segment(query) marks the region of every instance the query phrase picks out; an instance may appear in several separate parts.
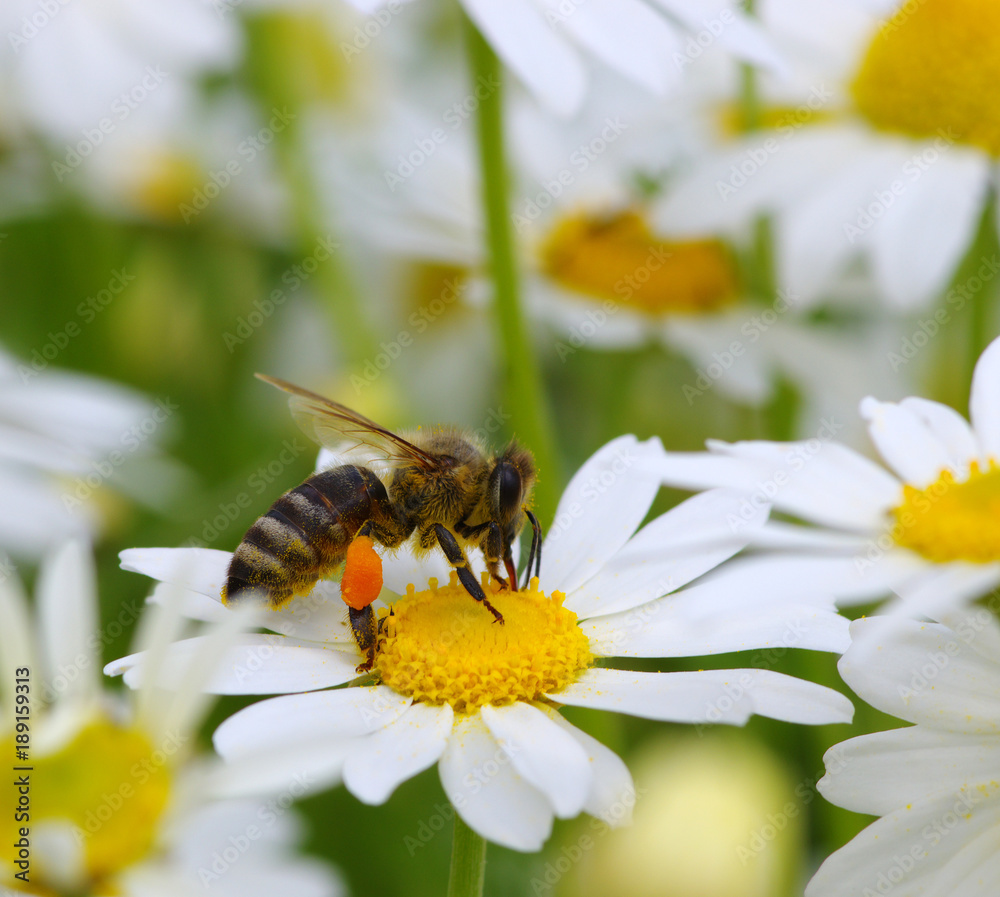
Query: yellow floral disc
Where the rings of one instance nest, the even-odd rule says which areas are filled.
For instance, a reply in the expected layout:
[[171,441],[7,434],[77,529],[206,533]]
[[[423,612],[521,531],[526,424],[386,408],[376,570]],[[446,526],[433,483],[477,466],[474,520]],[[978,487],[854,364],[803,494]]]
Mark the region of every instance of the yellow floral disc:
[[1000,156],[1000,107],[994,98],[1000,78],[1000,5],[993,0],[910,0],[878,32],[867,50],[853,85],[854,98],[861,113],[876,127],[920,138],[936,137],[979,147],[994,156]]
[[929,560],[940,563],[959,561],[982,563],[1000,561],[1000,467],[992,460],[986,470],[981,470],[978,462],[973,462],[967,478],[958,482],[950,470],[944,470],[935,482],[923,489],[908,486],[904,487],[904,502],[894,511],[895,523],[893,531],[897,543],[917,552]]
[[504,705],[519,701],[530,701],[568,686],[592,661],[587,638],[578,627],[576,615],[561,606],[564,595],[555,591],[551,598],[538,591],[538,580],[533,579],[527,591],[512,592],[491,588],[484,578],[484,587],[491,602],[504,618],[503,626],[461,586],[453,572],[448,586],[440,588],[432,578],[430,590],[416,592],[411,584],[406,595],[393,605],[393,615],[386,618],[376,666],[383,682],[401,694],[429,704],[449,704],[458,713],[469,713],[486,704]]
[[735,302],[738,295],[738,282],[733,259],[723,243],[712,239],[671,243],[656,238],[643,217],[634,211],[626,211],[610,216],[599,217],[582,213],[562,219],[552,231],[542,248],[542,268],[545,274],[567,290],[625,305],[650,314],[711,312]]
[[[19,821],[12,810],[0,816],[0,854],[5,886],[16,889],[22,887],[14,877],[20,826],[27,825],[32,835],[45,823],[65,822],[81,850],[88,893],[114,893],[113,876],[147,855],[153,847],[160,819],[168,801],[171,781],[168,752],[155,747],[144,732],[99,719],[84,727],[56,753],[31,758],[27,765],[32,767],[30,772],[7,773],[0,791],[4,808],[16,808],[21,795],[16,777],[27,775],[30,821]],[[58,889],[53,883],[64,870],[47,870],[32,851],[30,881],[32,893]],[[0,743],[0,750],[8,757],[14,757],[14,742],[12,736]]]

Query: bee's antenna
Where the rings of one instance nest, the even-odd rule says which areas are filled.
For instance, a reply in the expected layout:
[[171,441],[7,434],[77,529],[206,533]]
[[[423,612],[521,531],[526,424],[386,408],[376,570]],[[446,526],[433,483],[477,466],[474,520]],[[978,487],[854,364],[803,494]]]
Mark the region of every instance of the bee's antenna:
[[[525,571],[525,588],[529,585],[532,575],[539,576],[540,576],[541,553],[542,548],[541,529],[537,519],[530,510],[525,507],[523,509],[529,520],[532,526],[533,534],[527,563]],[[532,569],[534,563],[536,573],[532,574]]]

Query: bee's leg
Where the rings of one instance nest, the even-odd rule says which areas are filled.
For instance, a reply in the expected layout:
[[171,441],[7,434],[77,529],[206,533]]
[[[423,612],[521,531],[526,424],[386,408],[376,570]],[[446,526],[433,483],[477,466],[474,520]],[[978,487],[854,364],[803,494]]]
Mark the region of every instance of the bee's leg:
[[[525,507],[524,511],[530,522],[533,530],[527,565],[525,571],[525,582],[524,587],[526,588],[530,582],[532,575],[540,577],[541,552],[542,548],[541,529],[537,519],[532,512]],[[532,569],[534,563],[536,573],[532,574]]]
[[361,673],[370,671],[374,666],[378,627],[372,607],[368,605],[360,609],[349,607],[349,614],[352,631],[359,648],[366,656],[366,660],[357,666],[356,672]]
[[487,598],[485,593],[470,569],[468,561],[454,536],[442,524],[434,524],[433,531],[437,538],[438,543],[450,564],[455,568],[459,581],[472,597],[481,602],[493,615],[496,622],[503,624],[503,617],[492,605]]
[[[516,570],[514,566],[509,545],[505,545],[502,532],[498,524],[490,521],[474,526],[469,526],[461,523],[456,526],[456,531],[465,538],[477,543],[482,550],[491,576],[505,589],[510,589],[512,581],[515,591],[517,587]],[[503,559],[510,580],[501,575],[499,563]]]

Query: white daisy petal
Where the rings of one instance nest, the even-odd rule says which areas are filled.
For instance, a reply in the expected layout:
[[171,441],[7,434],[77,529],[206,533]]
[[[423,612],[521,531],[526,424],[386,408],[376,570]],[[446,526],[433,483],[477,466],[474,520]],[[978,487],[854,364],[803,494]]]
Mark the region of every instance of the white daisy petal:
[[548,698],[559,703],[615,711],[645,718],[676,722],[743,724],[754,714],[792,722],[819,724],[850,721],[854,709],[843,695],[830,689],[769,670],[754,669],[707,670],[695,672],[649,673],[600,668],[593,668],[583,672],[576,682]]
[[[247,634],[221,656],[215,673],[205,687],[207,691],[216,694],[268,694],[314,690],[342,684],[357,678],[356,668],[361,655],[294,641],[282,636],[259,634]],[[171,647],[157,681],[161,687],[176,686],[193,653],[199,651],[202,639],[198,637],[174,643]],[[143,681],[144,658],[141,652],[113,662],[104,667],[107,675],[123,674],[126,684],[136,689]]]
[[98,671],[100,659],[95,650],[95,638],[99,633],[94,569],[92,555],[80,542],[68,542],[42,568],[38,588],[38,609],[45,663],[44,678],[63,700],[85,702],[96,699],[100,691]]
[[[1000,710],[1000,669],[965,644],[955,633],[941,625],[900,619],[888,629],[875,617],[856,621],[851,626],[852,637],[860,650],[851,649],[841,658],[838,667],[845,681],[856,693],[878,709],[908,721],[959,732],[996,733]],[[876,628],[882,636],[876,645],[866,631]]]
[[176,584],[219,600],[233,553],[213,549],[199,548],[134,548],[124,550],[119,554],[122,569],[142,574],[159,581]]
[[[572,13],[561,20],[564,28],[578,42],[606,64],[637,83],[656,93],[662,93],[670,80],[681,74],[670,61],[681,48],[681,43],[673,29],[641,0],[589,0],[575,8]],[[547,0],[546,7],[558,13],[559,0]]]
[[590,787],[583,807],[586,812],[601,819],[611,827],[630,824],[636,796],[635,786],[627,766],[619,756],[591,736],[569,723],[559,712],[545,704],[535,704],[537,708],[543,712],[557,725],[564,729],[580,744],[587,756],[592,768]]
[[860,414],[868,422],[870,435],[880,454],[905,482],[922,489],[938,478],[942,470],[949,466],[950,457],[946,448],[924,421],[912,411],[903,406],[888,402],[880,402],[869,396],[860,403]]
[[995,339],[981,355],[975,369],[970,397],[970,416],[980,447],[983,462],[991,458],[1000,462],[1000,339]]
[[558,115],[569,116],[579,108],[583,100],[586,84],[586,75],[582,64],[574,50],[555,34],[540,12],[530,0],[508,0],[501,7],[488,0],[461,0],[465,10],[499,56],[542,102]]
[[305,796],[325,789],[340,782],[344,762],[356,743],[356,739],[314,738],[283,746],[280,752],[267,750],[246,754],[223,764],[213,773],[209,785],[209,796],[214,799],[252,796],[262,794],[288,795],[288,800]]
[[257,702],[239,711],[224,721],[213,733],[213,744],[217,752],[228,760],[273,749],[279,753],[287,746],[313,739],[350,739],[370,734],[393,723],[412,704],[412,699],[400,695],[386,686],[374,686],[290,694]]
[[182,605],[181,612],[188,619],[206,622],[218,622],[227,618],[229,612],[218,597],[212,598],[200,592],[178,586],[171,583],[158,583],[147,598],[147,603],[154,605],[161,606],[168,600],[175,600],[175,596],[179,597]]
[[825,754],[826,775],[816,785],[827,800],[854,812],[885,816],[900,807],[944,793],[956,793],[972,782],[989,782],[995,778],[997,751],[1000,745],[996,736],[987,737],[930,729],[923,726],[912,726],[853,738],[834,747]]
[[599,656],[665,657],[695,656],[765,648],[797,648],[842,653],[850,646],[849,621],[837,614],[806,605],[786,604],[734,609],[731,596],[713,606],[724,605],[725,613],[710,613],[706,602],[698,602],[698,615],[673,607],[673,600],[685,593],[679,593],[625,613],[583,622],[580,627],[587,637],[592,652]]
[[342,773],[345,786],[362,801],[369,804],[380,804],[385,802],[399,784],[437,762],[446,748],[453,721],[453,711],[449,705],[436,706],[420,703],[411,705],[399,718],[356,744],[347,758]]
[[902,400],[899,404],[903,409],[916,415],[940,442],[950,458],[950,467],[956,471],[967,471],[970,463],[979,457],[980,452],[975,435],[970,425],[958,412],[944,404],[917,397],[910,397]]
[[659,465],[664,453],[658,438],[639,443],[634,436],[623,436],[609,443],[595,453],[574,476],[560,499],[553,525],[544,541],[542,575],[547,591],[559,590],[569,594],[599,572],[605,563],[623,546],[645,517],[660,487]]
[[0,708],[3,715],[0,719],[5,731],[13,730],[16,701],[16,679],[20,675],[16,671],[21,668],[40,669],[35,660],[35,641],[33,636],[27,600],[22,591],[18,579],[4,566],[7,562],[0,555],[0,570],[4,571],[0,578],[0,656],[13,674],[8,674],[0,685],[0,693],[3,697]]
[[709,490],[690,498],[642,528],[602,568],[599,573],[567,597],[565,606],[583,618],[621,612],[673,591],[719,565],[743,548],[753,531],[764,524],[768,511],[768,505],[747,507],[746,496],[733,490]]
[[561,818],[572,818],[582,811],[591,785],[591,772],[589,759],[577,741],[548,718],[540,709],[522,701],[503,707],[484,706],[481,711],[483,721],[493,736],[504,748],[517,772],[547,798],[557,816]]
[[441,783],[450,801],[464,821],[475,831],[487,839],[515,850],[538,851],[551,832],[553,811],[544,795],[526,781],[514,768],[509,755],[490,733],[479,715],[470,715],[456,720],[451,738],[439,764]]

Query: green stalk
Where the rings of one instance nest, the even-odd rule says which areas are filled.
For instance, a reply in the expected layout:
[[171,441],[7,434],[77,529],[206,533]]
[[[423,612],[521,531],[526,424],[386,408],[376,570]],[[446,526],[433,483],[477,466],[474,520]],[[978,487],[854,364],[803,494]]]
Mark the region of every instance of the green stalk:
[[466,824],[456,811],[448,890],[448,897],[481,897],[484,883],[486,850],[486,841]]
[[558,499],[561,476],[556,464],[551,422],[542,389],[538,363],[532,350],[521,303],[518,271],[509,206],[509,178],[505,155],[503,111],[502,66],[489,43],[485,40],[471,20],[463,14],[471,80],[474,88],[484,85],[498,85],[481,99],[476,122],[487,243],[495,294],[495,303],[504,376],[504,394],[516,421],[520,436],[534,454],[540,473],[535,492],[535,503],[542,522],[547,523],[553,519]]

